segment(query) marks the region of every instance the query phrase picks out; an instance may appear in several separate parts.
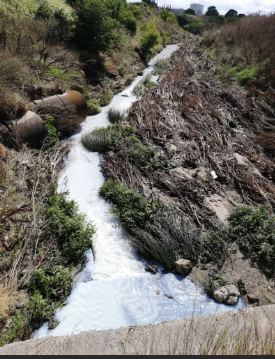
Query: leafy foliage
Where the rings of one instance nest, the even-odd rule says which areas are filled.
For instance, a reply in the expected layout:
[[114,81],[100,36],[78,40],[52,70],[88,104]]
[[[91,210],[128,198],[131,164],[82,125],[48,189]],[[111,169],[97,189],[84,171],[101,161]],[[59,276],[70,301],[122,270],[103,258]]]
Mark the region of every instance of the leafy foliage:
[[90,99],[92,100],[87,101],[88,112],[89,113],[87,114],[91,116],[99,114],[101,111],[98,101],[96,100]]
[[249,69],[245,69],[235,75],[240,85],[244,86],[249,84],[253,82],[253,80],[255,80],[259,72],[259,68],[256,66],[253,67]]
[[33,271],[29,286],[29,288],[32,294],[38,292],[44,297],[56,301],[58,300],[61,301],[65,299],[71,291],[73,282],[71,271],[61,266],[55,266],[51,268],[41,269],[43,268]]
[[100,99],[100,106],[104,107],[105,106],[109,105],[112,100],[113,96],[111,92],[107,90],[106,91],[104,88],[103,93]]
[[106,128],[95,129],[92,133],[84,135],[82,139],[83,144],[89,151],[103,153],[112,150],[116,150],[114,151],[120,150],[124,143],[123,139],[128,136],[132,136],[135,132],[132,127],[124,127],[117,124]]
[[123,186],[116,180],[107,180],[103,185],[100,190],[100,194],[104,199],[113,203],[114,205],[110,211],[117,216],[119,223],[123,225],[126,230],[130,231],[133,226],[136,225],[140,227],[144,227],[147,221],[151,219],[156,213],[159,207],[154,203],[150,204],[146,199],[134,191],[127,188]]
[[219,13],[215,6],[210,6],[205,14],[205,16],[219,16]]
[[52,145],[55,145],[59,140],[57,133],[57,130],[54,125],[54,118],[51,116],[46,116],[46,121],[45,119],[44,124],[48,132],[49,139]]
[[150,20],[144,27],[144,29],[141,40],[141,49],[145,56],[150,56],[152,53],[154,48],[160,44],[160,32],[158,31],[154,21]]
[[116,8],[107,7],[105,1],[97,0],[79,0],[76,4],[75,8],[76,16],[77,16],[75,33],[76,31],[76,40],[77,44],[84,48],[88,49],[95,52],[106,51],[109,47],[113,39],[113,30],[116,25],[116,21],[111,17],[112,11],[116,13]]
[[92,247],[92,237],[95,232],[94,228],[91,223],[87,223],[84,215],[78,213],[78,207],[74,201],[67,201],[67,193],[64,194],[56,194],[49,199],[49,206],[47,209],[47,216],[50,222],[49,233],[52,237],[57,239],[63,257],[63,261],[67,264],[75,263],[79,261],[87,249]]
[[251,258],[259,263],[262,267],[265,273],[272,275],[275,275],[275,216],[271,214],[268,208],[264,206],[261,206],[256,208],[248,207],[238,207],[233,210],[229,218],[230,227],[229,228],[229,234],[230,238],[237,241],[241,249]]
[[179,25],[183,28],[186,24],[187,26],[189,22],[189,20],[186,14],[186,13],[181,13],[183,14],[178,14],[177,17],[177,21]]

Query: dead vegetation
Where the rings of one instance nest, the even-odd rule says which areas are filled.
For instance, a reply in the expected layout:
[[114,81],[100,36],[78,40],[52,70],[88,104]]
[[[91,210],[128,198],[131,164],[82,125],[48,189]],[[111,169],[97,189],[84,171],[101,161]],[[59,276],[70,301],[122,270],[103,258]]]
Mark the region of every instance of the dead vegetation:
[[[135,129],[137,138],[155,150],[156,155],[167,159],[167,166],[150,168],[145,166],[141,167],[131,161],[130,154],[126,147],[114,152],[104,154],[103,168],[106,178],[117,179],[124,185],[144,195],[151,203],[159,200],[205,232],[212,228],[216,217],[224,221],[233,206],[243,204],[255,206],[260,204],[267,205],[272,212],[275,208],[274,162],[259,144],[259,136],[268,139],[263,130],[266,126],[274,128],[274,112],[263,99],[256,102],[256,98],[248,96],[235,82],[224,85],[215,76],[215,67],[208,54],[198,51],[197,40],[191,40],[183,45],[172,57],[171,68],[162,75],[158,85],[132,106],[127,121]],[[218,258],[226,258],[220,248],[214,246]],[[266,302],[268,290],[262,288],[262,302]],[[208,263],[208,258],[201,258],[202,263]],[[233,282],[237,285],[238,278],[232,278]],[[217,268],[222,268],[220,262]],[[269,112],[264,110],[270,108]]]

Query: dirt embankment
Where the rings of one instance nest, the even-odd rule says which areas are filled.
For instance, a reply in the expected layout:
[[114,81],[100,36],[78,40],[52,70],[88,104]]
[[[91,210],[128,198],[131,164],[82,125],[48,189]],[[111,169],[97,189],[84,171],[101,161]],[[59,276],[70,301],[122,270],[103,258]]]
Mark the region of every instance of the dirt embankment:
[[[202,53],[196,46],[196,39],[186,43],[173,55],[170,69],[163,74],[157,87],[150,91],[139,101],[134,104],[127,120],[135,129],[139,138],[148,145],[156,149],[158,154],[167,158],[169,164],[166,168],[150,170],[136,166],[130,160],[126,150],[107,153],[102,164],[104,173],[107,178],[116,178],[129,187],[144,194],[148,199],[159,199],[166,205],[175,209],[203,231],[212,226],[213,222],[218,220],[225,222],[230,210],[237,205],[254,205],[263,204],[273,208],[275,204],[275,190],[273,174],[274,164],[256,141],[255,127],[250,125],[257,122],[257,128],[274,121],[274,114],[267,110],[269,106],[262,100],[257,103],[246,96],[245,92],[235,83],[225,85],[215,78],[215,68],[207,53]],[[269,303],[275,301],[274,281],[266,277],[259,268],[243,255],[234,244],[222,266],[214,266],[201,259],[199,267],[200,276],[196,276],[198,269],[194,269],[192,278],[202,284],[204,278],[210,275],[218,281],[225,277],[226,281],[241,287],[245,301],[260,303]]]

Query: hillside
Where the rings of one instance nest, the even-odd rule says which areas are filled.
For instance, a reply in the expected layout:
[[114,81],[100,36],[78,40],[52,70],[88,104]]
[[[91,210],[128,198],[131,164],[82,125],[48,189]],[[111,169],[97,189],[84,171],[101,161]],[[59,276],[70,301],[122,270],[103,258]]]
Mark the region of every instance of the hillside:
[[[0,0],[0,6],[1,12],[7,15],[14,14],[21,15],[25,15],[29,16],[33,15],[38,8],[41,3],[42,2],[40,2],[36,0],[22,0],[19,2],[15,0]],[[71,14],[72,12],[72,8],[63,0],[46,0],[46,3],[50,5],[49,6],[55,10],[63,9],[65,13]]]

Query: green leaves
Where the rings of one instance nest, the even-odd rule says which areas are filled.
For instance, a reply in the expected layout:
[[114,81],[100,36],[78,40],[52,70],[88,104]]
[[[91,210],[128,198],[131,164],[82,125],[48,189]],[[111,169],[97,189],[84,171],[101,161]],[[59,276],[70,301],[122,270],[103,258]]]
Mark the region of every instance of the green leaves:
[[100,194],[104,199],[113,203],[114,205],[111,210],[112,213],[116,215],[117,218],[120,223],[126,230],[131,231],[132,226],[137,226],[142,228],[145,226],[146,222],[151,220],[156,214],[160,206],[155,203],[152,205],[143,197],[134,191],[129,189],[121,184],[116,180],[107,180],[103,185],[100,190]]
[[49,206],[47,210],[47,216],[50,222],[49,231],[50,235],[57,238],[57,239],[64,263],[71,264],[78,262],[88,248],[92,248],[92,238],[95,232],[95,230],[91,223],[87,223],[84,215],[78,213],[78,207],[74,201],[67,201],[67,194],[56,194],[49,199]]
[[230,238],[237,241],[241,249],[245,251],[249,256],[251,258],[259,263],[263,268],[266,274],[275,274],[275,217],[266,206],[260,206],[256,208],[250,207],[238,207],[234,209],[229,218],[229,234]]

